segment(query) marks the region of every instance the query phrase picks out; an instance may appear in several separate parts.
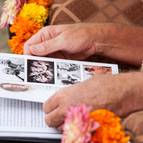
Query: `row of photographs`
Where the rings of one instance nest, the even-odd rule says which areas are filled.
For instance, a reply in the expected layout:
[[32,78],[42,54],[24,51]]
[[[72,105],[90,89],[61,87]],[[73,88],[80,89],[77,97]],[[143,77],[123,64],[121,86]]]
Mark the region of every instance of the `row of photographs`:
[[1,81],[7,83],[14,82],[37,83],[49,84],[53,85],[54,84],[64,86],[62,85],[67,85],[74,84],[87,79],[96,74],[112,74],[112,68],[111,66],[91,65],[76,63],[61,61],[57,62],[53,61],[49,61],[34,59],[17,58],[11,57],[2,57],[4,58],[0,58],[0,79]]

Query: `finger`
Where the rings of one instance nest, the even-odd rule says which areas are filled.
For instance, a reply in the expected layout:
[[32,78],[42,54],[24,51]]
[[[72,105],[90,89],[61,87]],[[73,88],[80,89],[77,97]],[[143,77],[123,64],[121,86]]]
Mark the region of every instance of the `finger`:
[[46,114],[45,119],[46,124],[50,127],[56,127],[56,128],[60,126],[64,121],[65,117],[65,115],[62,109],[62,108],[59,107],[59,108],[48,114]]
[[28,45],[33,45],[38,44],[44,41],[48,40],[57,36],[61,33],[65,31],[68,27],[68,25],[60,25],[62,26],[59,25],[57,26],[49,26],[45,27],[40,30],[25,43]]
[[57,127],[58,130],[62,132],[63,132],[64,125],[64,121],[60,126]]
[[30,53],[32,53],[34,55],[40,56],[44,56],[57,52],[62,51],[60,50],[64,49],[65,46],[66,48],[66,42],[64,40],[64,36],[61,35],[57,37],[47,41],[41,43],[36,45],[30,46],[29,49]]
[[40,30],[27,41],[26,42],[24,45],[24,54],[28,54],[27,55],[31,54],[29,48],[32,44],[33,45],[38,44],[47,39],[47,40],[51,38],[50,37],[49,35],[51,35],[47,32],[46,31],[45,29],[47,28],[43,28]]
[[49,113],[56,109],[57,107],[58,109],[60,99],[59,99],[58,95],[54,95],[46,101],[43,105],[43,110],[45,113]]
[[38,44],[47,40],[49,40],[57,36],[64,31],[65,31],[71,26],[73,25],[59,25],[57,26],[49,26],[45,27],[40,30],[33,36],[24,44],[24,54],[30,54],[29,47],[32,45]]

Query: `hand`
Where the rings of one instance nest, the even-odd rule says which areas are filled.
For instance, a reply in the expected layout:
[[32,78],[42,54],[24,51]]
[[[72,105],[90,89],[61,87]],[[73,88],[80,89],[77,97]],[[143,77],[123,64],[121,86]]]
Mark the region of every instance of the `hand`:
[[143,58],[143,44],[142,40],[143,34],[143,28],[141,27],[128,26],[124,25],[114,24],[108,24],[102,23],[104,24],[79,24],[67,25],[49,26],[42,29],[29,40],[25,43],[24,48],[25,50],[25,54],[28,54],[40,56],[49,56],[59,58],[63,58],[79,60],[83,60],[95,54],[99,55],[124,62],[140,66],[141,63]]
[[82,83],[76,84],[70,87],[63,89],[58,92],[48,100],[45,103],[43,107],[44,111],[46,114],[45,119],[47,124],[52,127],[58,127],[62,125],[64,121],[65,115],[69,107],[78,105],[85,104],[92,107],[92,109],[106,108],[116,112],[117,114],[122,115],[123,115],[122,106],[123,100],[123,96],[125,99],[126,95],[125,96],[127,86],[125,82],[123,81],[126,80],[117,76],[107,75],[99,75],[101,76],[96,76]]
[[[40,56],[46,56],[54,53],[54,56],[56,53],[56,56],[60,54],[60,57],[71,59],[82,60],[87,58],[92,55],[94,55],[97,51],[98,53],[96,46],[102,39],[106,39],[104,37],[105,34],[111,32],[106,32],[104,33],[104,29],[106,29],[105,31],[109,31],[107,30],[109,26],[101,24],[102,25],[94,24],[75,24],[73,25],[66,25],[54,26],[50,26],[46,27],[41,30],[29,40],[25,43],[24,50],[25,48],[25,54],[30,54]],[[95,42],[95,38],[96,40],[96,45]]]

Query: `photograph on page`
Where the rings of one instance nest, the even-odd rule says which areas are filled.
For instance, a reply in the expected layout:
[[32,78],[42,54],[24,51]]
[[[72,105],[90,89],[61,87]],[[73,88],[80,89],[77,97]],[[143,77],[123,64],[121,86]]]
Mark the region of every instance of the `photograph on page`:
[[11,57],[7,58],[0,58],[0,81],[7,82],[24,82],[25,77],[25,73],[24,70],[25,66],[24,59],[22,58],[14,58]]
[[95,65],[96,66],[92,65],[83,65],[83,74],[84,80],[88,79],[95,75],[100,74],[112,74],[112,67],[110,66],[111,67],[107,66]]
[[27,60],[27,80],[28,82],[37,83],[53,84],[55,83],[54,70],[54,62],[45,61],[37,60]]
[[68,85],[77,83],[81,81],[81,69],[79,64],[72,63],[62,62],[57,62],[56,67],[57,65],[57,79],[56,84],[61,85]]

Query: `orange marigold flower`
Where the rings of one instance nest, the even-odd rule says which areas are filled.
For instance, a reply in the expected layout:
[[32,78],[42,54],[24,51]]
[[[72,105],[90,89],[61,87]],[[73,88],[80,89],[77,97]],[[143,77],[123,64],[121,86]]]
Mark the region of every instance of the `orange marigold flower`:
[[42,5],[46,7],[50,6],[53,2],[53,0],[28,0],[28,3],[34,3]]
[[25,42],[38,31],[41,27],[41,25],[34,22],[21,17],[17,17],[15,20],[13,25],[11,26],[10,31],[10,32],[15,34],[15,36],[11,37],[13,38],[9,40],[9,44],[12,52],[18,54],[23,54],[23,47]]
[[128,143],[129,139],[130,138],[126,136],[124,131],[121,125],[121,121],[119,117],[118,117],[113,113],[107,110],[96,110],[98,111],[91,112],[90,117],[101,125],[100,126],[96,131],[96,132],[93,133],[92,140],[93,143]]

